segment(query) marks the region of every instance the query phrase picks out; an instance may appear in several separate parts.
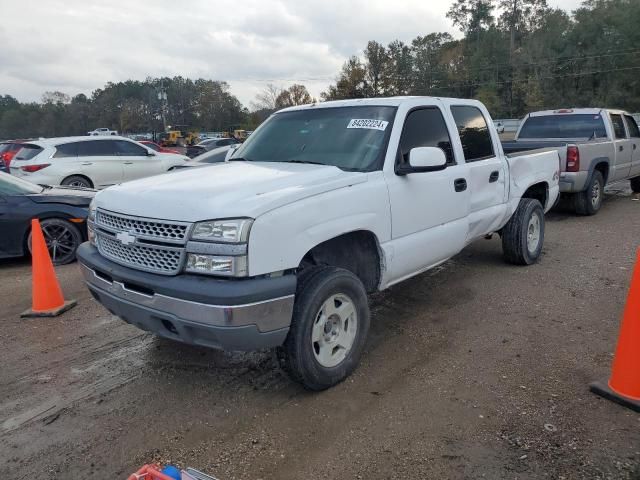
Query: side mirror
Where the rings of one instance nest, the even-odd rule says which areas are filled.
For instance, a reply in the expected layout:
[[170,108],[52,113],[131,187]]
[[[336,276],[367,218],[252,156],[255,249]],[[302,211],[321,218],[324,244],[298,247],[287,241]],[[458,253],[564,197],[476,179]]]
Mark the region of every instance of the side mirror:
[[233,146],[227,150],[224,160],[224,162],[227,162],[232,156],[235,152],[237,150],[238,146],[235,145]]
[[504,125],[502,123],[498,122],[496,125],[496,129],[498,134],[500,134],[504,133],[505,129]]
[[157,154],[152,150],[148,149],[146,155],[150,157],[154,156]]
[[403,175],[413,173],[428,172],[444,170],[447,165],[446,155],[442,149],[435,147],[417,147],[410,150],[409,154],[408,165],[401,166],[397,168],[396,173]]

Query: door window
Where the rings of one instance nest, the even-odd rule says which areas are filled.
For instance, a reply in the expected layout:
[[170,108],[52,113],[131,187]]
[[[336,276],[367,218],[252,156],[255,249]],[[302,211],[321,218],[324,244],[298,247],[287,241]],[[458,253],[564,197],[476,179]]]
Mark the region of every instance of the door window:
[[630,137],[635,138],[640,138],[640,130],[635,120],[632,116],[628,115],[625,115],[626,122],[628,129]]
[[399,163],[402,165],[407,165],[410,150],[417,147],[436,147],[442,149],[445,153],[448,165],[455,165],[455,161],[452,148],[450,136],[443,115],[439,108],[435,107],[431,107],[411,111],[406,118],[402,133],[400,144],[400,154]]
[[78,142],[77,150],[77,155],[80,157],[105,156],[113,156],[117,155],[117,149],[116,151],[115,141],[111,140],[94,140],[90,141]]
[[624,123],[621,115],[617,114],[611,114],[611,119],[614,131],[615,137],[617,139],[623,139],[627,138]]
[[134,143],[122,140],[115,141],[117,148],[118,154],[121,156],[147,156],[147,151],[145,148],[138,145]]
[[466,162],[472,162],[494,157],[495,156],[492,139],[490,133],[487,123],[482,113],[478,108],[470,106],[452,106],[451,109],[460,137]]
[[56,153],[54,154],[54,158],[61,158],[76,157],[78,153],[78,145],[77,141],[72,143],[69,143],[56,146]]

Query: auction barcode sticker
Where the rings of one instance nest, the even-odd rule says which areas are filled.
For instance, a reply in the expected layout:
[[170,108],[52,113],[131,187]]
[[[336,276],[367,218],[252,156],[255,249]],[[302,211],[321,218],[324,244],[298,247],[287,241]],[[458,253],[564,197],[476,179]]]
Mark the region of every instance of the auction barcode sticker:
[[385,130],[389,122],[387,121],[372,119],[351,119],[347,127],[349,129],[371,129],[383,131]]

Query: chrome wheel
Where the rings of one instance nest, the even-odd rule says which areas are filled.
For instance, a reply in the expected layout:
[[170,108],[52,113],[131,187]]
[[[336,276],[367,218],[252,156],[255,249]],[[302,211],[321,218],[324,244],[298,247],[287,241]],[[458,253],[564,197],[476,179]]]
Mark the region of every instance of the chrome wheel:
[[69,183],[68,186],[75,187],[87,187],[87,186],[84,182],[80,181],[73,181]]
[[541,227],[541,221],[539,216],[535,212],[531,217],[528,224],[527,231],[527,248],[530,253],[534,253],[537,249],[540,241]]
[[600,203],[602,195],[602,188],[599,181],[595,181],[592,187],[591,194],[591,199],[592,207],[597,210]]
[[356,338],[358,326],[358,318],[354,303],[346,294],[335,294],[328,298],[322,305],[316,316],[312,327],[311,340],[315,358],[321,366],[329,368],[339,365],[346,357],[350,351]]

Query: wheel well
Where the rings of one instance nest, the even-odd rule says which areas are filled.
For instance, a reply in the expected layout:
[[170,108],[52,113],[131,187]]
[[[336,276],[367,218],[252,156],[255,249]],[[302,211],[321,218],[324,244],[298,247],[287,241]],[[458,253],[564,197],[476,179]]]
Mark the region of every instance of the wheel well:
[[371,293],[377,290],[380,281],[381,269],[380,253],[376,236],[371,231],[355,231],[347,233],[326,241],[316,246],[307,252],[300,263],[299,270],[317,265],[325,265],[343,268],[352,272],[361,280],[367,292]]
[[74,175],[69,175],[63,179],[63,180],[61,183],[68,179],[72,177],[80,177],[88,181],[90,185],[90,188],[94,188],[94,184],[90,178],[85,175],[81,174],[72,174]]
[[604,162],[600,162],[595,166],[594,170],[600,171],[602,174],[604,179],[604,183],[606,184],[608,179],[609,171],[609,167],[608,163]]
[[522,198],[528,198],[535,199],[539,200],[543,207],[545,209],[547,204],[548,198],[548,184],[545,182],[541,182],[531,186],[526,190],[522,196]]

